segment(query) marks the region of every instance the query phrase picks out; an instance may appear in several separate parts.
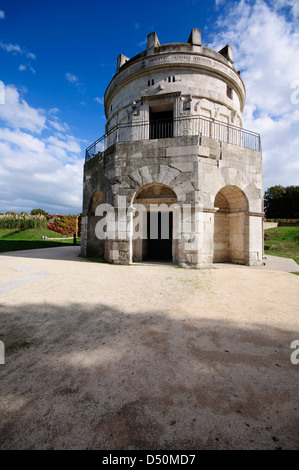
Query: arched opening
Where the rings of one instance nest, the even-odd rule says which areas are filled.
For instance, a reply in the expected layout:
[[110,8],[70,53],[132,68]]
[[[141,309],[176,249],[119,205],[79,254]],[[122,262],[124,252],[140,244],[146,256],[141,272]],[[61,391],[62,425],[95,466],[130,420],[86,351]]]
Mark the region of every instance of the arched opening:
[[140,188],[136,193],[133,199],[133,205],[136,209],[134,220],[134,227],[140,227],[141,219],[144,226],[143,237],[133,238],[133,254],[132,258],[133,262],[146,260],[157,261],[173,261],[175,257],[176,247],[176,240],[173,239],[173,209],[172,205],[177,202],[177,197],[174,191],[170,187],[160,183],[150,183]]
[[216,211],[214,221],[214,262],[230,262],[240,264],[247,264],[249,259],[249,229],[248,202],[247,198],[243,191],[238,187],[229,185],[222,188],[216,195],[214,204]]
[[100,205],[105,203],[105,197],[101,191],[95,191],[91,197],[88,208],[88,212],[87,233],[88,233],[86,250],[87,256],[98,256],[100,257],[104,255],[104,246],[105,240],[99,240],[96,236],[95,229],[96,225],[99,220],[99,217],[96,217],[95,214],[96,208]]

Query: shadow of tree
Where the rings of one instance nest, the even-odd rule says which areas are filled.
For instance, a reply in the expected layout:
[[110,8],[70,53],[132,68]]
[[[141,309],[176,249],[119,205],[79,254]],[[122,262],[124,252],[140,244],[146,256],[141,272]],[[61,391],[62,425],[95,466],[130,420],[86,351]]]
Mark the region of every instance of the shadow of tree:
[[1,337],[6,347],[6,365],[0,366],[1,388],[0,411],[0,448],[5,449],[158,449],[293,449],[298,448],[298,367],[290,363],[290,344],[296,337],[294,332],[259,324],[247,325],[209,318],[190,318],[183,320],[158,311],[139,314],[122,312],[103,304],[74,303],[67,307],[42,303],[23,305],[16,310],[12,307],[0,306]]

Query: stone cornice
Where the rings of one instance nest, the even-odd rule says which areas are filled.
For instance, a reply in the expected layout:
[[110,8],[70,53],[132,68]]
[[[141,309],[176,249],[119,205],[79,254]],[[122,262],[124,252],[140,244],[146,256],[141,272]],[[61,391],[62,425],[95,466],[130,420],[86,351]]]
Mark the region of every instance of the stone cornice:
[[177,97],[181,96],[181,92],[173,92],[171,93],[166,93],[159,95],[145,95],[141,96],[141,100],[143,101],[154,100],[158,100],[170,98]]

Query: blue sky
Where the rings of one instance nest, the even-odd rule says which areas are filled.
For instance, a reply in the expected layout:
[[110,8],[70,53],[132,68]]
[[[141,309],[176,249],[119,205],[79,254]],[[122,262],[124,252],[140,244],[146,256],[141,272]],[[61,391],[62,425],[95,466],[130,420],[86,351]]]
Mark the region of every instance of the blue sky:
[[299,91],[299,39],[298,34],[299,0],[269,0],[203,1],[197,0],[153,2],[127,1],[104,2],[88,0],[81,2],[62,0],[43,1],[23,0],[3,0],[0,4],[0,79],[5,84],[5,103],[0,105],[0,212],[25,210],[40,207],[52,213],[79,213],[81,209],[84,148],[104,133],[105,118],[103,104],[104,92],[116,69],[116,58],[121,53],[131,58],[144,49],[147,34],[156,30],[160,43],[187,41],[192,28],[201,28],[203,44],[218,50],[228,43],[233,46],[236,68],[241,71],[247,90],[247,102],[244,114],[244,127],[261,133],[263,146],[265,189],[275,184],[290,185],[299,183]]

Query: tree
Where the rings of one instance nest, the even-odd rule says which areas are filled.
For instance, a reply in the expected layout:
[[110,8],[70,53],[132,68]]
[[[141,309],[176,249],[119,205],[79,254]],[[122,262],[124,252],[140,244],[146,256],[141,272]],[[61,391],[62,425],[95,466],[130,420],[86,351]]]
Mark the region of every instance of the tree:
[[275,218],[294,219],[299,218],[299,186],[291,186],[285,187],[278,185],[267,189],[264,195],[264,208],[267,219]]
[[42,209],[36,208],[38,209],[32,209],[31,211],[31,215],[42,215],[47,216],[48,214],[47,212]]

